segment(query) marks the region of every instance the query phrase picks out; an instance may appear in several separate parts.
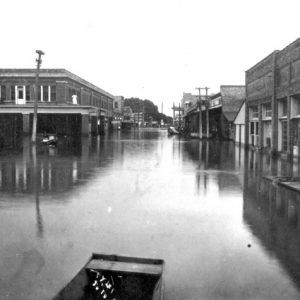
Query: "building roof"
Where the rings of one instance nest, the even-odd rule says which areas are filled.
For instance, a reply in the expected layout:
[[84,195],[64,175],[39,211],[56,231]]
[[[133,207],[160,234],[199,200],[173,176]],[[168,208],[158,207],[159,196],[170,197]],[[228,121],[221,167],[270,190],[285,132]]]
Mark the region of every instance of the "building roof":
[[[93,90],[107,96],[107,97],[114,98],[114,96],[100,88],[89,82],[80,77],[65,69],[40,69],[39,77],[41,78],[45,77],[47,78],[51,77],[54,78],[69,78],[80,83]],[[36,69],[0,69],[0,77],[35,77],[36,71]]]
[[220,87],[220,91],[222,98],[222,110],[224,115],[228,121],[233,122],[237,114],[241,107],[241,106],[245,99],[245,86],[237,85],[223,85]]
[[[238,118],[242,118],[243,120],[243,124],[245,123],[245,110],[244,108],[246,100],[245,98],[241,105],[237,113],[236,114],[235,118],[234,118],[233,122],[236,124],[236,122]],[[243,113],[244,115],[242,115]],[[237,124],[239,124],[238,122]]]

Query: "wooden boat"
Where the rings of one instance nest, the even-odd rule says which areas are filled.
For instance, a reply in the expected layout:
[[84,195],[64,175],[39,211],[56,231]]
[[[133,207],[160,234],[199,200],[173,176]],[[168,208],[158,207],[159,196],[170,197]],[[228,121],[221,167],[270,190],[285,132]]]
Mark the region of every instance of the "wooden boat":
[[164,300],[163,289],[163,275],[164,261],[159,259],[138,258],[113,255],[93,254],[87,263],[71,281],[55,296],[54,300],[81,299],[95,299],[118,300]]

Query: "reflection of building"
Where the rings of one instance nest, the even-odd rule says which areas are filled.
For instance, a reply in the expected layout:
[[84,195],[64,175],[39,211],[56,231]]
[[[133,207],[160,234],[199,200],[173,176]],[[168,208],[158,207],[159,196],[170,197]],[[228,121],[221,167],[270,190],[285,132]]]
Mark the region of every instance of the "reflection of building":
[[[244,206],[243,218],[249,229],[259,240],[272,258],[278,260],[285,270],[289,275],[294,283],[300,288],[300,207],[299,203],[300,197],[299,193],[276,185],[271,181],[262,177],[261,171],[266,166],[261,166],[261,162],[256,161],[249,157],[249,161],[247,161],[245,171]],[[257,165],[260,170],[255,170],[255,165]]]
[[247,98],[246,105],[246,144],[261,148],[268,148],[275,152],[280,152],[298,155],[299,151],[300,129],[300,86],[299,82],[300,78],[300,38],[280,51],[275,51],[252,67],[246,73]]
[[16,150],[8,153],[2,153],[0,160],[0,191],[7,199],[9,194],[23,193],[30,194],[37,192],[41,195],[45,194],[60,193],[70,191],[76,186],[86,184],[89,180],[95,176],[95,168],[99,167],[101,162],[101,167],[106,168],[113,161],[107,159],[108,155],[112,155],[116,157],[120,156],[121,150],[116,147],[116,145],[111,145],[103,142],[99,137],[95,138],[83,137],[72,140],[65,140],[59,149],[55,148],[44,147],[40,148],[36,157],[37,164],[34,168],[34,155],[33,155],[29,136],[23,139],[21,147],[17,147]]
[[[207,115],[209,120],[209,137],[217,137],[223,139],[234,139],[235,134],[234,129],[234,124],[233,122],[245,98],[245,87],[237,85],[222,85],[220,88],[220,92],[214,95],[208,96],[210,97],[201,96],[201,115],[202,131],[203,135],[206,135],[207,119]],[[199,96],[188,94],[184,94],[182,101],[184,106],[184,122],[186,130],[190,132],[199,132],[200,107]]]
[[[66,70],[62,69],[41,69],[40,74],[39,85],[37,93],[38,105],[38,132],[55,132],[61,134],[83,133],[81,134],[98,133],[98,128],[97,123],[112,119],[113,114],[113,96],[105,91],[81,78]],[[18,125],[18,131],[27,134],[31,131],[35,93],[35,76],[36,70],[32,69],[0,69],[0,115],[1,113],[0,131],[5,131],[5,127],[9,127],[12,123]]]

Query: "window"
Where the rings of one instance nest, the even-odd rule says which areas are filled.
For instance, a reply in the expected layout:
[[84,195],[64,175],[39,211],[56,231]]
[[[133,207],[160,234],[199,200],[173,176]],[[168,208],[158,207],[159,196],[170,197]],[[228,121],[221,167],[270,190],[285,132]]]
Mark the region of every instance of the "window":
[[50,101],[56,101],[56,86],[50,86],[50,92],[51,98],[50,96]]
[[39,86],[38,89],[38,101],[41,101],[42,99],[42,95],[41,97],[42,93],[42,86]]
[[25,89],[26,97],[26,101],[30,101],[30,86],[26,86]]
[[300,100],[296,100],[297,110],[297,115],[300,115]]
[[271,117],[272,115],[272,110],[271,103],[267,103],[269,104],[264,105],[264,113],[265,111],[264,116],[267,117]]
[[251,108],[251,117],[254,118],[258,118],[258,106],[255,106]]
[[115,109],[118,109],[118,102],[115,102]]
[[17,89],[17,95],[18,99],[24,99],[24,95],[23,86],[18,86]]
[[254,122],[251,122],[250,125],[250,134],[254,134]]
[[15,86],[13,85],[12,84],[10,94],[10,98],[11,100],[15,100]]
[[0,88],[0,100],[2,101],[6,100],[6,86],[5,85],[1,85]]
[[49,101],[49,91],[48,86],[43,86],[43,101]]
[[287,116],[287,101],[283,101],[282,104],[282,116]]
[[25,104],[26,102],[26,90],[25,86],[21,85],[17,86],[15,86],[15,100],[16,104]]

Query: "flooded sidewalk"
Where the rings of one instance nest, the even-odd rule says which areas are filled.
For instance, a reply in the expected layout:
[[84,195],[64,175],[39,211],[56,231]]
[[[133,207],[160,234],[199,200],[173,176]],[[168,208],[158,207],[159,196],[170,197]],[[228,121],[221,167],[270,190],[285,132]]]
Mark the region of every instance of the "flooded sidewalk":
[[40,145],[36,151],[36,164],[33,163],[33,156],[29,141],[25,139],[17,150],[0,152],[0,291],[1,299],[52,299],[74,276],[81,269],[93,252],[138,257],[159,258],[165,261],[164,279],[166,300],[199,299],[300,299],[300,238],[299,193],[287,191],[267,180],[263,176],[298,176],[298,165],[253,151],[246,151],[230,142],[183,140],[176,136],[168,137],[167,132],[162,130],[134,130],[126,132],[119,132],[99,138],[86,138],[77,143],[66,141],[55,148]]

